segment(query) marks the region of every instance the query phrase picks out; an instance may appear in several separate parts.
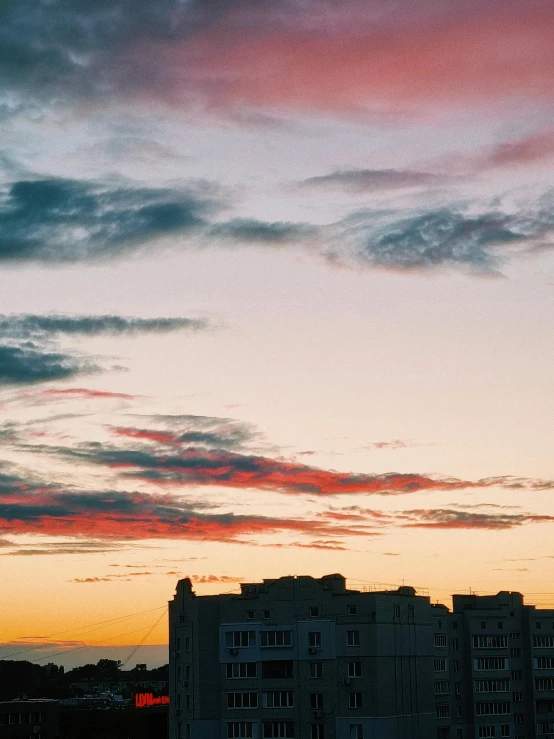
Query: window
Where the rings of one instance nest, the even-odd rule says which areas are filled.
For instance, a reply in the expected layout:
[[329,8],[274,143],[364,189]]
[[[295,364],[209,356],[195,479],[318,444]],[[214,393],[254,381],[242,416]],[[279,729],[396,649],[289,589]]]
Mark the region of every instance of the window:
[[500,622],[497,622],[497,626],[499,630],[503,630],[504,624],[502,621],[498,621]]
[[457,630],[458,629],[458,625],[457,621],[453,621],[452,624],[452,626],[453,630]]
[[277,631],[264,631],[260,632],[260,647],[288,647],[292,645],[292,632],[289,630],[279,630]]
[[539,657],[533,659],[533,662],[535,669],[554,669],[554,657]]
[[190,636],[186,636],[185,639],[185,652],[190,652],[191,650],[191,640]]
[[537,730],[539,734],[549,734],[554,732],[554,721],[541,721],[537,723]]
[[190,711],[191,707],[191,695],[189,694],[188,693],[185,697],[185,710]]
[[520,691],[513,692],[512,699],[515,702],[523,702],[524,698],[524,694]]
[[517,724],[523,724],[524,722],[524,714],[522,713],[518,713],[514,714],[514,723]]
[[535,691],[554,691],[554,677],[548,677],[544,678],[535,678]]
[[180,652],[181,648],[181,640],[178,636],[176,639],[176,651],[179,652]]
[[461,706],[457,705],[456,708],[456,718],[462,718],[462,710]]
[[256,631],[236,631],[232,632],[230,631],[225,633],[225,644],[227,648],[237,648],[255,646],[256,642]]
[[265,609],[263,610],[262,611],[262,618],[267,619],[271,618],[270,617],[270,610]]
[[436,715],[438,719],[445,718],[450,718],[450,706],[447,704],[439,704],[441,705],[436,705]]
[[464,739],[463,734],[463,729],[461,728],[457,728],[456,733],[456,739]]
[[483,629],[487,628],[486,627],[486,622],[482,621],[480,624],[480,628]]
[[448,660],[445,657],[433,658],[433,668],[435,672],[442,672],[447,671],[448,667]]
[[349,708],[351,709],[362,708],[362,693],[358,692],[354,693],[349,693]]
[[523,680],[523,670],[519,669],[517,670],[512,670],[511,675],[512,679],[515,680]]
[[478,727],[478,738],[490,738],[496,736],[495,725],[483,725]]
[[539,635],[541,636],[533,636],[532,640],[533,648],[554,648],[554,636]]
[[476,693],[501,692],[510,692],[510,683],[509,679],[491,679],[489,680],[476,680],[474,684]]
[[253,739],[253,722],[227,722],[227,739]]
[[323,693],[310,693],[310,708],[323,708]]
[[360,645],[360,632],[357,630],[353,630],[351,631],[347,631],[347,646],[352,647]]
[[241,663],[228,663],[226,666],[226,677],[229,679],[236,679],[253,678],[257,677],[256,662],[243,662]]
[[409,604],[408,607],[408,614],[409,618],[414,618],[415,614],[415,610],[413,605]]
[[321,639],[321,632],[308,632],[308,641],[309,647],[321,647],[322,640]]
[[185,679],[186,681],[190,680],[191,672],[191,667],[190,665],[186,665],[185,668]]
[[357,605],[347,605],[347,615],[352,616],[357,615],[358,612]]
[[474,668],[476,671],[489,670],[505,670],[509,669],[509,660],[503,657],[485,657],[481,658],[473,659],[474,664]]
[[248,611],[247,612],[247,619],[252,620],[255,618],[255,611],[251,610],[250,610]]
[[481,649],[485,649],[489,648],[496,649],[503,649],[508,647],[508,637],[504,635],[482,635],[478,636],[473,636],[472,642],[474,648]]
[[235,693],[227,693],[227,709],[248,708],[258,708],[258,696],[256,692],[237,692]]
[[349,724],[349,739],[363,739],[363,724]]
[[323,693],[311,693],[310,696],[310,705],[311,709],[323,709]]
[[267,708],[290,708],[294,707],[293,695],[293,691],[272,691],[263,693],[263,706]]
[[263,735],[264,739],[273,739],[277,738],[282,739],[293,739],[295,735],[294,732],[294,722],[288,721],[272,721],[270,722],[264,722],[263,727]]
[[323,678],[323,666],[322,662],[309,662],[309,678]]
[[447,646],[447,638],[446,634],[435,634],[434,637],[434,646],[437,648],[446,648]]
[[458,660],[453,660],[453,670],[455,673],[459,673],[460,671],[460,661]]
[[520,648],[511,648],[510,651],[510,656],[514,658],[521,658],[522,654],[522,649]]
[[457,699],[461,699],[462,695],[462,685],[460,682],[456,682],[458,683],[455,683],[455,696]]
[[510,635],[510,639],[519,639],[521,636],[520,632],[511,632]]
[[449,695],[451,692],[451,686],[450,681],[445,680],[441,681],[434,681],[434,691],[435,695]]
[[401,614],[400,605],[396,604],[394,606],[394,616],[395,618],[400,617]]
[[324,724],[311,724],[311,739],[325,739],[324,730]]
[[288,679],[293,677],[293,660],[264,660],[261,664],[262,679]]
[[315,617],[319,617],[320,615],[320,607],[318,606],[310,606],[309,609],[309,616],[313,618]]
[[476,702],[476,716],[491,715],[502,715],[509,714],[511,710],[509,701],[492,701],[484,703]]
[[510,725],[508,724],[502,724],[501,727],[501,737],[510,737]]
[[452,641],[452,649],[456,651],[459,650],[459,639],[457,638],[453,638]]
[[362,673],[362,664],[359,660],[354,662],[347,662],[347,677],[350,678],[361,677]]
[[185,739],[191,739],[192,732],[192,728],[190,723],[186,723],[188,724],[185,724]]
[[535,624],[536,629],[539,630],[541,629],[542,625],[543,624],[539,621],[538,620]]

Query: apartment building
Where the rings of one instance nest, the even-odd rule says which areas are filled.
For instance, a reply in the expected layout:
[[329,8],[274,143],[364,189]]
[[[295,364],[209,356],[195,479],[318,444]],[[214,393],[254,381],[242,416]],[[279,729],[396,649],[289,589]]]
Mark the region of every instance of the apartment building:
[[516,592],[501,592],[496,595],[453,595],[453,612],[442,606],[434,606],[434,686],[438,739],[554,739],[554,611],[524,605],[523,596]]
[[434,689],[434,611],[427,597],[418,596],[412,587],[402,587],[394,591],[364,592],[347,589],[344,576],[333,574],[318,579],[310,577],[286,577],[242,584],[240,594],[196,596],[188,579],[179,580],[174,600],[169,603],[170,644],[170,739],[429,739],[437,736]]

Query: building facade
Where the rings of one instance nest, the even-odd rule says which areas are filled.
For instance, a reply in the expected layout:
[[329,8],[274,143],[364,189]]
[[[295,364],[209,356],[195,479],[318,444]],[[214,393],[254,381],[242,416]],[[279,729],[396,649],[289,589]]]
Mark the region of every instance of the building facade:
[[46,699],[23,699],[8,701],[0,701],[0,737],[28,739],[32,737],[36,739],[55,739],[59,734],[59,717],[60,713],[58,701]]
[[554,611],[526,606],[520,593],[502,592],[491,596],[453,595],[453,613],[443,606],[434,606],[433,644],[434,648],[434,686],[437,721],[437,736],[441,739],[554,739]]
[[433,684],[433,611],[428,598],[419,596],[409,586],[390,592],[363,592],[347,589],[344,576],[330,575],[317,579],[310,577],[285,577],[254,584],[242,584],[240,595],[195,596],[189,579],[179,580],[175,597],[170,606],[170,739],[394,739],[429,739],[437,735]]

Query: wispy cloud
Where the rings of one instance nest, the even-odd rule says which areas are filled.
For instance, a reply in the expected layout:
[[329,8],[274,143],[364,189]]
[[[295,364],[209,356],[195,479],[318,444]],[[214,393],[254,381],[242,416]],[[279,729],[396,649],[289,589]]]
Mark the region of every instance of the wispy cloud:
[[[81,375],[102,371],[95,359],[82,354],[73,349],[67,350],[60,346],[60,340],[67,337],[86,338],[96,336],[137,336],[141,334],[162,333],[185,330],[196,331],[209,329],[209,324],[205,319],[183,318],[128,318],[112,315],[93,316],[51,315],[0,315],[0,385],[21,385],[68,379]],[[77,395],[92,397],[93,392],[80,389],[70,389],[63,391],[48,391]]]
[[369,449],[388,450],[393,450],[424,446],[429,446],[429,444],[420,443],[408,440],[395,439],[388,441],[384,441],[372,442],[365,447]]
[[499,530],[515,528],[526,524],[539,523],[548,523],[554,521],[554,516],[525,513],[513,514],[499,513],[495,514],[483,513],[472,513],[465,511],[446,509],[416,509],[402,512],[409,520],[408,526],[422,528],[467,529],[478,529]]
[[438,184],[443,184],[449,179],[444,175],[407,170],[384,169],[380,170],[362,169],[353,169],[351,170],[338,170],[329,174],[316,176],[304,180],[299,184],[304,188],[318,188],[337,189],[352,193],[359,193],[420,187],[427,187]]

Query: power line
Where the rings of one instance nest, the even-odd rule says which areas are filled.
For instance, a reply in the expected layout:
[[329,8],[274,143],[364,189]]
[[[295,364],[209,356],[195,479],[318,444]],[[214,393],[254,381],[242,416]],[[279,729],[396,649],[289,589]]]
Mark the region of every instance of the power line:
[[154,623],[145,635],[141,641],[133,650],[126,660],[122,664],[119,668],[123,668],[131,659],[137,651],[141,648],[148,637],[160,622],[165,615],[164,612]]
[[[64,634],[73,634],[74,638],[88,634],[101,628],[106,625],[127,620],[136,616],[154,612],[162,609],[166,610],[168,606],[164,605],[164,606],[139,612],[126,616],[124,616],[100,622],[89,626],[96,626],[96,628],[84,627],[89,630],[75,632],[75,629],[58,632],[42,637],[42,639],[47,639]],[[40,643],[19,651],[2,657],[3,661],[9,659],[12,657],[31,652],[41,648],[46,645]],[[160,619],[165,615],[165,612]]]

